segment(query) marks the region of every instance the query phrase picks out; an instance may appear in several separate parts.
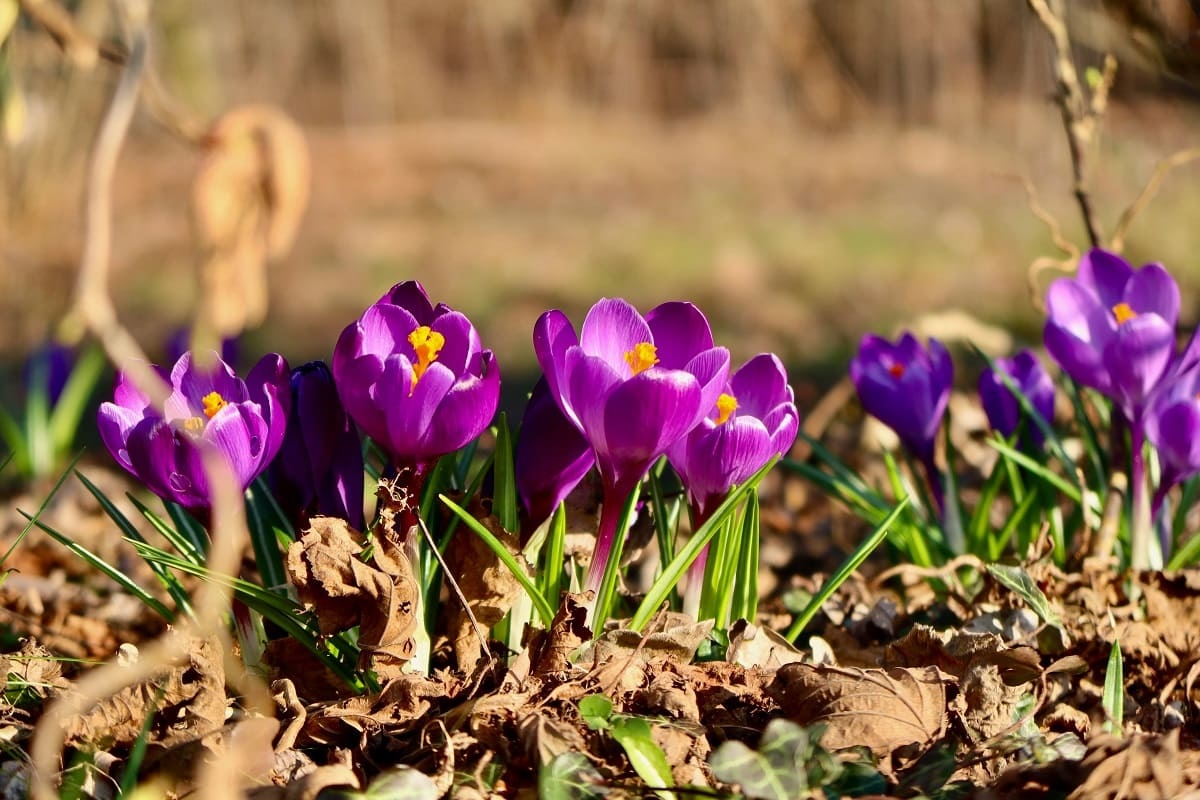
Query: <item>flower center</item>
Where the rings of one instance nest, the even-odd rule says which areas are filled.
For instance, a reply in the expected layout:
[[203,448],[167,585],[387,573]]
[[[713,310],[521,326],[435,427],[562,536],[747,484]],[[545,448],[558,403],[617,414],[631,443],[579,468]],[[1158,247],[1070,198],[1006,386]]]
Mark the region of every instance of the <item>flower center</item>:
[[633,375],[637,375],[658,363],[657,350],[656,346],[648,342],[642,342],[635,345],[633,349],[625,353],[624,357],[631,370]]
[[892,376],[897,379],[901,378],[905,373],[905,367],[902,363],[896,362],[889,366],[887,369]]
[[429,326],[420,326],[408,335],[408,341],[415,351],[417,361],[413,366],[412,386],[410,390],[410,396],[415,390],[418,381],[437,358],[445,343],[445,338],[443,334],[432,330]]
[[1137,317],[1138,313],[1132,309],[1128,303],[1122,302],[1113,306],[1112,310],[1118,325],[1121,325]]
[[[203,410],[205,416],[209,419],[213,418],[223,407],[227,405],[227,401],[217,392],[213,391],[202,398]],[[203,426],[203,420],[200,421]],[[197,417],[192,419],[200,419]]]
[[715,425],[721,425],[728,421],[738,406],[736,398],[732,394],[721,393],[716,402],[716,407],[718,411],[718,415],[715,421]]

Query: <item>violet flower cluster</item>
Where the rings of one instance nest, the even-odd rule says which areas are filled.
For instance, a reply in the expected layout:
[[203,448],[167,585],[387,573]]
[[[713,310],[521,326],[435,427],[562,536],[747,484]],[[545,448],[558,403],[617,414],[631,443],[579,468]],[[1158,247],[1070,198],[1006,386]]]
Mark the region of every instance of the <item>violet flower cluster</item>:
[[[545,312],[535,325],[534,346],[548,388],[563,416],[580,432],[590,448],[604,490],[597,544],[584,588],[597,591],[614,542],[623,534],[618,528],[623,506],[655,460],[676,447],[674,462],[695,504],[706,509],[773,456],[787,451],[796,435],[798,416],[778,360],[756,361],[730,384],[728,349],[715,346],[708,321],[694,304],[673,301],[656,307],[644,316],[625,300],[605,298],[596,303],[586,316],[578,334],[561,310]],[[745,411],[737,417],[738,403],[745,403]],[[698,429],[702,431],[694,442],[688,436]]]
[[[212,369],[201,370],[185,352],[170,373],[172,395],[161,412],[122,375],[113,402],[103,404],[99,417],[102,438],[118,462],[164,498],[201,511],[210,503],[200,452],[206,444],[222,454],[244,488],[273,462],[268,478],[281,507],[300,526],[312,515],[336,515],[362,528],[363,470],[360,429],[388,455],[390,474],[405,477],[407,490],[417,490],[437,459],[470,443],[490,425],[498,405],[500,377],[496,360],[465,315],[430,300],[421,284],[411,280],[394,286],[341,333],[329,368],[317,361],[290,372],[280,355],[267,355],[243,382],[218,355]],[[733,487],[792,446],[800,420],[782,363],[772,354],[757,355],[730,376],[729,350],[715,345],[708,321],[696,306],[683,302],[663,303],[644,316],[623,299],[601,299],[588,313],[578,334],[562,311],[550,310],[537,320],[532,341],[544,374],[528,403],[514,461],[520,500],[534,523],[545,520],[594,465],[604,488],[604,499],[598,543],[586,587],[595,590],[615,540],[621,511],[655,460],[667,454],[686,487],[697,525],[707,518]]]

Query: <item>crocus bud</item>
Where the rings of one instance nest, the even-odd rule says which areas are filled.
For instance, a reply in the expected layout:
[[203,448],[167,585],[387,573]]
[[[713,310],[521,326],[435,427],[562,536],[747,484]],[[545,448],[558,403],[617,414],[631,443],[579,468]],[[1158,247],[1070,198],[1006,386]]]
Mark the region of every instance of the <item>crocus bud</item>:
[[[1001,372],[1009,376],[1021,394],[1026,397],[1034,409],[1045,422],[1052,423],[1053,417],[1055,392],[1053,382],[1032,351],[1025,349],[1016,354],[1013,358],[999,358],[995,360],[995,371],[989,368],[981,374],[978,387],[981,401],[991,427],[1005,437],[1011,436],[1018,427],[1021,417],[1020,403],[996,372]],[[1021,438],[1021,445],[1027,449],[1040,449],[1045,439],[1040,428],[1034,421],[1028,420]]]
[[272,489],[281,507],[294,523],[301,525],[311,516],[332,516],[344,519],[357,530],[363,530],[364,466],[360,440],[356,428],[342,407],[331,373],[323,361],[313,361],[294,369],[291,374],[291,412],[282,446],[268,473]]
[[190,354],[184,353],[167,377],[172,390],[160,415],[125,374],[118,375],[113,402],[102,403],[98,413],[98,428],[104,443],[118,463],[159,496],[192,509],[207,509],[212,503],[200,448],[211,447],[223,457],[243,491],[265,469],[281,447],[291,401],[286,360],[277,354],[265,355],[243,381],[214,353],[215,364],[205,371],[194,366]]
[[580,432],[564,415],[551,393],[546,378],[541,378],[535,386],[524,413],[515,452],[515,477],[518,493],[530,520],[537,525],[550,516],[561,502],[585,476],[595,461],[590,445]]
[[953,379],[953,365],[947,350],[938,340],[930,337],[928,350],[910,333],[905,333],[895,344],[874,334],[864,335],[855,358],[850,363],[850,374],[864,409],[892,429],[908,449],[927,466],[932,466],[936,437],[946,410]]
[[1177,284],[1160,264],[1150,264],[1136,270],[1118,255],[1094,248],[1081,259],[1076,277],[1056,279],[1049,287],[1046,300],[1048,316],[1043,337],[1048,352],[1075,381],[1097,390],[1116,401],[1129,420],[1137,424],[1147,401],[1168,370],[1175,352],[1175,330],[1180,308],[1180,294]]
[[357,425],[391,457],[394,466],[427,470],[438,457],[456,451],[477,437],[490,424],[498,406],[500,377],[493,351],[482,348],[478,334],[468,318],[441,303],[433,307],[422,285],[414,281],[397,284],[342,332],[334,352],[332,370],[343,405]]
[[53,408],[61,395],[75,363],[75,351],[68,346],[51,341],[40,346],[29,356],[24,365],[23,376],[27,390],[44,389],[48,404]]

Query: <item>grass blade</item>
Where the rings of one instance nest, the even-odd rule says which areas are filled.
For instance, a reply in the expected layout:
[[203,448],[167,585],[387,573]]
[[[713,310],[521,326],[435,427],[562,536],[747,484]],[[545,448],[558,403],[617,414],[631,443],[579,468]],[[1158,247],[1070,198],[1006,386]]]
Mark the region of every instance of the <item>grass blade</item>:
[[439,499],[451,512],[484,541],[497,557],[511,572],[532,600],[536,609],[547,627],[553,622],[554,611],[528,575],[500,540],[467,511],[455,503],[444,494],[440,494]]
[[892,525],[901,515],[910,504],[910,496],[904,496],[892,511],[830,578],[826,581],[793,623],[785,635],[788,640],[794,643],[823,605],[842,583],[850,577],[879,545],[885,540]]
[[1120,736],[1122,732],[1124,711],[1124,688],[1123,659],[1118,639],[1114,639],[1107,664],[1102,697],[1102,706],[1105,713],[1106,720],[1103,728],[1105,732]]
[[515,534],[519,529],[517,494],[515,480],[513,440],[505,413],[501,412],[498,419],[495,450],[493,456],[493,473],[494,477],[492,510],[504,530]]

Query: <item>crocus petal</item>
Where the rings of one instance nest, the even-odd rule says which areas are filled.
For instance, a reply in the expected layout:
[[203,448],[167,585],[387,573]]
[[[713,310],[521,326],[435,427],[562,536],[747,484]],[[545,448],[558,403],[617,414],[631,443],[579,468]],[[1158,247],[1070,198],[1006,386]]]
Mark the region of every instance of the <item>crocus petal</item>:
[[277,353],[269,353],[258,361],[246,378],[246,391],[250,400],[258,405],[260,414],[267,426],[267,433],[264,439],[260,469],[268,464],[278,452],[286,432],[287,421],[291,407],[290,371],[286,360]]
[[1175,482],[1185,479],[1200,470],[1200,404],[1194,398],[1168,405],[1158,413],[1153,415],[1153,423],[1148,420],[1147,435],[1158,451],[1164,467],[1164,476]]
[[242,488],[249,485],[262,467],[265,441],[269,433],[267,425],[252,403],[227,405],[214,415],[204,430],[203,440],[213,446],[226,460]]
[[1120,256],[1099,248],[1093,248],[1081,258],[1077,273],[1077,281],[1091,291],[1104,308],[1110,309],[1124,299],[1124,288],[1134,273],[1133,267]]
[[619,480],[636,481],[652,461],[663,453],[670,444],[688,432],[700,415],[701,389],[695,377],[685,372],[672,370],[647,370],[615,387],[605,402],[603,427],[606,451],[597,450],[597,460],[603,465],[608,461]]
[[335,353],[333,371],[339,396],[346,411],[369,437],[377,441],[383,441],[387,439],[386,404],[376,393],[376,388],[384,370],[384,363],[378,356],[370,355],[357,359],[338,361]]
[[530,518],[536,522],[544,520],[567,494],[581,481],[595,461],[590,445],[573,423],[566,418],[550,392],[548,383],[543,376],[535,385],[523,415],[514,458],[514,471],[519,496]]
[[377,304],[367,309],[357,324],[360,336],[353,351],[355,355],[373,354],[383,359],[394,352],[412,352],[407,338],[420,324],[414,315],[404,308],[395,305]]
[[1044,345],[1049,353],[1068,375],[1081,384],[1095,389],[1105,394],[1112,395],[1112,381],[1108,371],[1103,362],[1101,352],[1093,344],[1081,339],[1070,331],[1056,324],[1051,318],[1046,324],[1043,334]]
[[192,354],[188,351],[175,365],[171,374],[171,383],[195,410],[203,408],[203,398],[216,391],[226,402],[239,402],[246,399],[245,386],[237,377],[229,366],[223,362],[215,352],[211,353],[215,361],[209,369],[201,369],[194,364]]
[[106,447],[112,455],[126,470],[133,471],[133,467],[128,454],[127,445],[130,431],[144,418],[144,411],[127,408],[113,403],[105,402],[100,405],[97,419],[100,436]]
[[620,298],[603,298],[589,310],[582,326],[580,336],[580,345],[587,354],[601,358],[619,370],[627,377],[631,375],[631,369],[626,360],[626,354],[634,350],[635,346],[642,343],[653,343],[653,335],[647,323],[632,305]]
[[414,386],[412,379],[412,368],[406,357],[397,353],[386,360],[384,372],[376,386],[376,402],[382,401],[390,405],[386,413],[387,435],[384,440],[390,453],[402,461],[423,461],[428,457],[425,441],[438,406],[454,384],[455,376],[450,370],[435,362],[431,364]]
[[1103,305],[1090,290],[1077,281],[1066,278],[1059,278],[1052,282],[1047,291],[1048,324],[1053,324],[1069,333],[1079,340],[1099,348],[1103,346],[1111,336],[1116,326],[1111,306]]
[[533,341],[536,356],[548,384],[551,395],[561,402],[563,380],[561,376],[566,360],[566,354],[569,349],[580,344],[568,317],[559,310],[551,310],[542,314],[535,323]]
[[435,315],[434,309],[428,296],[422,284],[417,281],[411,280],[396,284],[380,299],[379,303],[386,307],[393,306],[406,310],[415,320],[417,324],[410,327],[409,331],[420,325],[431,325]]
[[442,399],[437,413],[433,419],[426,442],[426,457],[433,457],[458,450],[480,435],[491,423],[498,407],[499,395],[499,370],[491,351],[484,351],[482,377],[469,377],[459,380]]
[[723,347],[716,347],[699,354],[688,363],[685,371],[695,377],[700,386],[701,395],[696,418],[687,427],[688,431],[693,427],[714,408],[719,396],[729,387],[729,370],[730,358],[729,351]]
[[[437,357],[437,362],[445,366],[455,375],[463,374],[467,369],[472,357],[480,351],[480,341],[474,327],[466,317],[458,312],[450,312],[439,316],[433,322],[431,329],[444,335],[445,343]],[[415,354],[410,345],[407,351]]]
[[[743,482],[775,455],[770,436],[761,421],[752,417],[732,418],[726,423],[687,437],[686,478],[689,493],[700,505],[708,497],[723,497],[734,484]],[[703,507],[702,512],[711,510]]]
[[150,489],[160,496],[192,509],[207,507],[209,503],[209,488],[199,449],[184,435],[174,429],[168,422],[147,417],[130,432],[129,453],[135,472]]
[[650,311],[645,318],[652,334],[660,366],[672,369],[684,369],[689,362],[699,354],[715,347],[709,323],[701,311],[693,303],[676,301],[661,304]]
[[764,426],[769,433],[773,454],[786,455],[791,449],[798,435],[799,429],[799,413],[794,403],[788,402],[779,406],[761,418]]
[[1103,359],[1111,376],[1114,389],[1119,394],[1127,414],[1136,418],[1140,405],[1150,394],[1170,364],[1175,349],[1174,327],[1155,314],[1143,314],[1122,324],[1104,351]]
[[[142,412],[150,405],[150,400],[124,372],[118,372],[114,389],[114,398],[113,402],[117,405],[133,411]],[[164,370],[157,366],[152,366],[152,368],[166,384],[170,382],[170,377]]]
[[567,351],[563,373],[564,383],[561,399],[564,414],[577,425],[599,456],[608,451],[604,412],[609,395],[622,380],[615,367],[599,357],[586,354],[581,347],[574,347]]
[[1158,315],[1173,328],[1178,320],[1180,304],[1180,291],[1177,283],[1160,264],[1149,264],[1138,270],[1125,286],[1123,300],[1135,311],[1140,314],[1152,313]]
[[730,380],[732,392],[738,403],[738,413],[763,418],[769,411],[782,402],[791,402],[793,398],[792,391],[788,385],[786,371],[778,357],[769,353],[764,353],[751,358],[736,371]]

